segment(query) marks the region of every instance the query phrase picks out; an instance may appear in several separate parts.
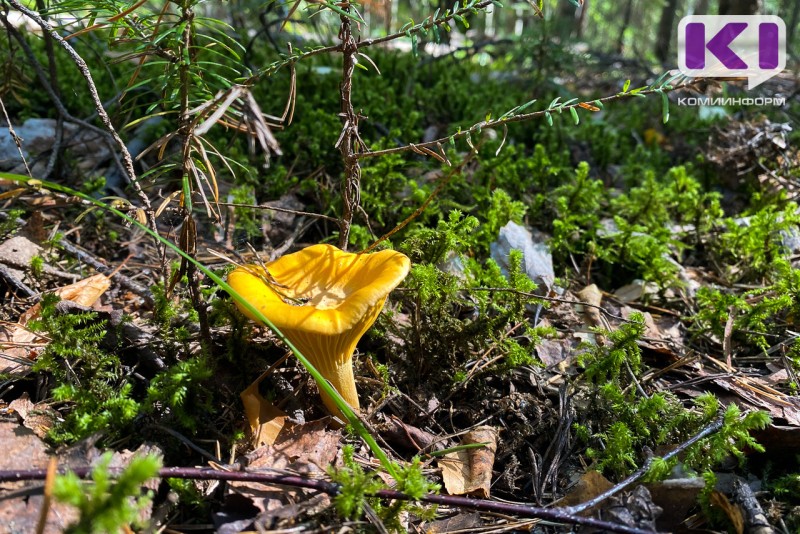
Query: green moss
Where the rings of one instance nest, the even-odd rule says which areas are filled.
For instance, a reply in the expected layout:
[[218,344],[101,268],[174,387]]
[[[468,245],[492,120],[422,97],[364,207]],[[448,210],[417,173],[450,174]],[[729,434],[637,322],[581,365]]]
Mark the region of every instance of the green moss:
[[118,531],[123,528],[142,526],[139,513],[152,501],[153,491],[142,493],[142,487],[147,481],[156,476],[161,466],[160,459],[151,455],[134,457],[123,471],[117,475],[112,475],[110,465],[113,459],[112,452],[103,455],[92,472],[91,482],[84,482],[72,472],[56,476],[53,488],[53,496],[58,500],[76,507],[79,513],[79,519],[68,526],[65,532],[69,534],[98,534]]
[[50,438],[58,443],[75,441],[96,432],[103,432],[109,440],[126,434],[141,407],[132,397],[132,387],[122,369],[119,358],[111,352],[107,352],[99,346],[108,332],[105,321],[98,320],[96,312],[76,313],[59,313],[56,308],[59,297],[45,293],[41,302],[41,317],[30,325],[31,329],[46,335],[51,339],[33,365],[33,371],[44,373],[50,377],[53,397],[68,406],[62,421],[58,422],[50,431]]

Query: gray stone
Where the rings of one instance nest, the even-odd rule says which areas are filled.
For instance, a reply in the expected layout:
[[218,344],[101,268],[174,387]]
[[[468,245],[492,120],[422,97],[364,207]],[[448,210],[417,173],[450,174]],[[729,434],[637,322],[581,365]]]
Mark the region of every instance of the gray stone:
[[522,252],[524,259],[523,267],[526,273],[540,288],[544,288],[548,292],[552,289],[555,278],[552,257],[546,242],[547,236],[537,232],[536,240],[528,229],[512,221],[511,221],[501,229],[497,240],[490,245],[491,257],[501,268],[504,274],[507,274],[509,251],[516,249]]
[[[24,124],[15,126],[14,131],[21,140],[23,157],[29,162],[32,154],[36,155],[50,149],[55,136],[56,119],[28,119]],[[12,170],[23,163],[22,158],[6,124],[0,130],[0,170]]]

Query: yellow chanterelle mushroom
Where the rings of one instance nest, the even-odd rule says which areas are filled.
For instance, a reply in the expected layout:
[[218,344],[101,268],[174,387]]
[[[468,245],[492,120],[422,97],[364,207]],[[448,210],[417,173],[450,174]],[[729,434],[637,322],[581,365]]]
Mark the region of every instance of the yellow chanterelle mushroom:
[[[322,244],[308,247],[298,252],[286,255],[265,265],[267,272],[260,266],[252,265],[236,268],[228,277],[228,284],[265,316],[300,350],[353,408],[357,410],[359,405],[353,373],[352,358],[357,342],[377,318],[390,292],[399,285],[409,272],[410,260],[401,253],[389,250],[368,254],[356,254],[344,252],[334,246]],[[323,402],[333,414],[342,416],[331,399],[323,393]],[[257,320],[246,310],[242,309],[243,313],[252,319]]]

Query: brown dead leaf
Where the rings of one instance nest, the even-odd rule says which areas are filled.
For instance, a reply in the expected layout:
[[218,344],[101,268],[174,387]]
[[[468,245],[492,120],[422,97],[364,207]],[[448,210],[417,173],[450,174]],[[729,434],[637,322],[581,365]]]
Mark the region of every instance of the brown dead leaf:
[[[90,307],[94,305],[100,297],[110,286],[110,279],[102,274],[97,274],[66,286],[61,287],[53,291],[52,293],[59,296],[62,300],[68,300],[73,302],[82,306]],[[19,323],[24,326],[30,321],[38,317],[42,307],[37,303],[24,313],[20,318]]]
[[593,327],[605,327],[601,313],[598,308],[602,301],[602,293],[595,283],[585,287],[576,294],[579,300],[584,303],[589,304],[589,306],[578,306],[577,309],[582,310],[583,314],[588,326]]
[[[320,420],[298,425],[287,424],[272,445],[265,445],[253,451],[240,460],[246,471],[251,472],[263,471],[310,475],[322,475],[330,465],[334,465],[338,453],[341,431],[328,429],[330,418]],[[311,496],[318,492],[312,490],[283,488],[272,485],[249,482],[232,482],[228,485],[231,491],[250,499],[261,512],[271,511]]]
[[545,339],[536,344],[535,349],[538,357],[548,368],[559,364],[563,362],[569,362],[569,360],[574,353],[574,350],[578,343],[573,343],[568,339]]
[[251,431],[254,446],[259,447],[273,444],[286,423],[288,415],[266,399],[258,391],[258,385],[260,381],[256,381],[240,394]]
[[[39,481],[7,482],[0,484],[0,531],[5,532],[36,532],[43,500],[43,483]],[[0,457],[0,470],[47,468],[49,458],[45,445],[32,431],[15,423],[0,422],[0,449],[3,453]],[[64,532],[67,526],[78,519],[78,513],[70,506],[52,501],[43,533],[54,534]]]
[[[654,351],[664,355],[670,356],[674,359],[678,358],[677,352],[674,348],[682,345],[684,341],[681,329],[681,322],[679,317],[669,316],[663,315],[654,317],[649,311],[639,312],[643,315],[645,322],[645,330],[643,338],[637,342],[638,345]],[[622,306],[619,312],[620,316],[629,320],[631,316],[636,310],[628,306]]]
[[[27,369],[24,361],[35,359],[38,353],[29,349],[46,344],[46,339],[40,334],[32,332],[25,326],[31,321],[39,317],[41,310],[41,305],[37,303],[22,314],[17,324],[0,324],[0,352],[5,356],[0,362],[0,372],[10,374],[19,373]],[[110,286],[110,279],[104,275],[98,274],[69,285],[56,289],[53,293],[60,296],[62,300],[68,300],[87,307],[94,305],[100,297]]]
[[614,297],[624,303],[634,302],[646,295],[651,295],[658,292],[658,286],[652,282],[646,282],[640,279],[636,279],[631,283],[623,286],[617,289],[614,293]]
[[484,443],[485,447],[460,450],[448,454],[439,460],[439,466],[442,470],[444,484],[448,493],[452,495],[460,495],[469,494],[484,498],[489,498],[495,456],[497,445],[497,431],[493,427],[484,426],[476,428],[465,434],[461,444],[469,444]]
[[[611,488],[614,485],[609,481],[598,471],[591,470],[582,474],[573,488],[558,502],[559,506],[573,506],[581,504],[594,498]],[[594,508],[587,510],[589,516]]]
[[24,392],[21,397],[12,401],[8,407],[16,412],[22,420],[22,424],[27,428],[31,429],[38,437],[44,439],[49,431],[58,419],[58,413],[44,403],[40,403],[36,405],[30,400],[27,392]]
[[[734,394],[744,403],[748,404],[753,408],[767,411],[771,417],[788,421],[790,425],[800,426],[800,402],[796,397],[787,395],[775,389],[767,382],[761,378],[743,375],[737,376],[725,376],[713,378],[713,383],[725,390]],[[725,363],[710,356],[705,357],[727,372],[736,373],[736,370]],[[702,376],[708,376],[713,374],[701,368],[697,373]]]
[[657,518],[657,526],[659,531],[672,532],[677,530],[681,523],[685,520],[690,509],[696,505],[698,496],[705,486],[705,480],[700,477],[691,478],[669,479],[654,483],[644,484],[651,493],[653,502],[665,511]]
[[436,435],[409,424],[405,423],[397,417],[392,415],[386,419],[385,423],[381,429],[381,434],[394,446],[409,449],[416,451],[427,449],[437,443],[439,439]]
[[425,529],[425,534],[442,534],[459,531],[461,532],[476,531],[484,524],[478,512],[472,513],[464,513],[453,516],[446,519],[435,521],[429,524]]

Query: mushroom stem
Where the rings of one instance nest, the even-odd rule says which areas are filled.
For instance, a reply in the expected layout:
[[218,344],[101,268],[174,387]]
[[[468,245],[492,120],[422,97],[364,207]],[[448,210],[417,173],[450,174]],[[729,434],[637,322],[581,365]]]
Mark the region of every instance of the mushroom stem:
[[[352,362],[352,353],[346,361],[338,362],[324,358],[315,358],[311,352],[307,357],[314,367],[324,376],[354,411],[358,412],[360,406],[354,376]],[[330,412],[345,421],[347,420],[336,405],[333,399],[323,391],[320,391],[323,402]]]
[[[300,351],[311,363],[330,383],[343,398],[354,410],[358,411],[360,406],[353,372],[352,359],[358,340],[339,336],[321,336],[317,334],[293,330],[283,331]],[[320,391],[323,402],[331,413],[345,420],[343,415],[332,398],[323,391]]]

